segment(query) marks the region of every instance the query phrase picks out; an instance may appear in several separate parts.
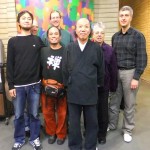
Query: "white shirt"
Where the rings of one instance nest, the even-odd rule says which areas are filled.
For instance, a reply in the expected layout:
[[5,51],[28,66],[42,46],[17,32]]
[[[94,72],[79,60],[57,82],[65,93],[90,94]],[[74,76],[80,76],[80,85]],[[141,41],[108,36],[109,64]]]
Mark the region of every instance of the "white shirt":
[[87,42],[83,44],[78,40],[80,39],[77,39],[79,46],[82,52],[83,52],[84,49],[87,43]]

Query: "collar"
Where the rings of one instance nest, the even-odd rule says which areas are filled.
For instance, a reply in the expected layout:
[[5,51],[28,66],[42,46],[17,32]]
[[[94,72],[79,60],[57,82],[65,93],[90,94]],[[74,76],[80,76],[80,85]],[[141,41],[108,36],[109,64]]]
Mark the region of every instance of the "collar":
[[88,41],[88,40],[83,44],[78,40],[80,39],[77,39],[79,46],[81,50],[82,51],[83,51]]
[[[125,34],[131,34],[133,29],[131,26],[126,32]],[[118,33],[118,35],[120,34],[124,34],[122,32],[122,28]]]

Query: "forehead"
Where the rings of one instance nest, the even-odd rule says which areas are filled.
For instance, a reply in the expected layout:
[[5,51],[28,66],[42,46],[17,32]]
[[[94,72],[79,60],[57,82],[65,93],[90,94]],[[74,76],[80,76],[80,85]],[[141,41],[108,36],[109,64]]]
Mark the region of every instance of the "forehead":
[[51,17],[60,16],[58,12],[52,12],[51,15]]
[[20,17],[30,17],[30,18],[32,17],[28,14],[30,13],[25,12],[27,13],[25,13]]
[[127,14],[131,15],[129,10],[123,10],[125,11],[121,11],[120,10],[119,15],[123,15]]
[[90,26],[90,24],[88,20],[86,19],[81,19],[77,22],[77,26],[81,25],[85,25]]
[[98,32],[104,32],[104,29],[103,29],[99,27],[94,27],[93,29],[93,33]]
[[57,28],[53,27],[49,29],[49,32],[59,32]]

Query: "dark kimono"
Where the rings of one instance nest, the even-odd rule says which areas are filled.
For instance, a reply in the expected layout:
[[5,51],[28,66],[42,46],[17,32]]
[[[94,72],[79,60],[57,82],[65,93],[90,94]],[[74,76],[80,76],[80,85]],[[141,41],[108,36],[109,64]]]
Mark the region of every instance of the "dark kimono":
[[68,102],[71,103],[83,105],[93,105],[97,103],[98,97],[97,90],[97,86],[103,86],[104,78],[104,66],[103,53],[101,48],[98,44],[88,40],[88,41],[82,53],[79,46],[78,41],[75,42],[68,45],[65,52],[64,57],[63,67],[63,71],[64,85],[67,87],[68,91],[67,90],[68,96]]

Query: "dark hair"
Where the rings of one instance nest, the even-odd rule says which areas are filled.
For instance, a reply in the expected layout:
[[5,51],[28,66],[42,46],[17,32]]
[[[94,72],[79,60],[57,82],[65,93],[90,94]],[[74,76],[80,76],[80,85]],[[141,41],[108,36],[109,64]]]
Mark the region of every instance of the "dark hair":
[[48,36],[49,30],[54,27],[55,28],[59,31],[59,35],[61,36],[61,32],[59,28],[55,26],[50,26],[47,31],[47,38]]
[[51,19],[51,14],[55,12],[57,12],[59,15],[61,19],[61,13],[59,11],[55,10],[54,10],[50,12],[50,21]]
[[26,13],[28,13],[30,16],[32,20],[32,24],[33,22],[33,17],[32,12],[31,14],[28,10],[24,10],[20,12],[17,17],[17,21],[19,24],[20,20],[21,16],[22,16]]

